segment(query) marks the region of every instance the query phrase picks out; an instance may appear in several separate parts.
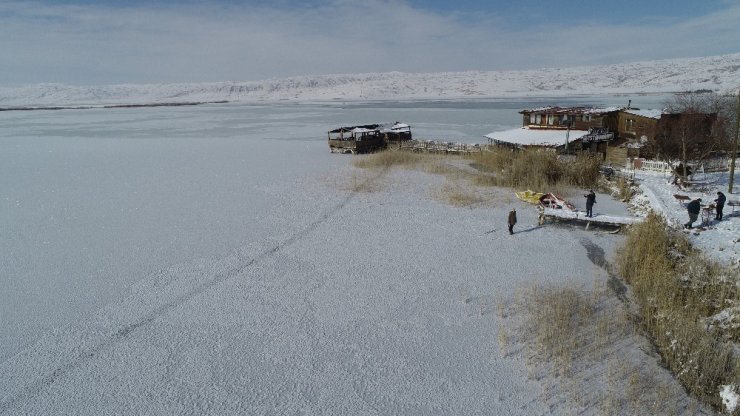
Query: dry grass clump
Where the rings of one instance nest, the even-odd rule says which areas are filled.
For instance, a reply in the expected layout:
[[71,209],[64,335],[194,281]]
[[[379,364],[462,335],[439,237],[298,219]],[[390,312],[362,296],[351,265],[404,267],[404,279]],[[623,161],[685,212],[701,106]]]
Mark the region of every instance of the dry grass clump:
[[358,168],[371,169],[387,168],[397,166],[413,166],[423,161],[419,154],[408,152],[404,152],[392,150],[385,150],[378,152],[354,157],[352,160],[352,164]]
[[564,181],[567,185],[584,188],[594,187],[601,177],[600,167],[602,162],[601,156],[585,153],[577,155],[573,160],[564,160],[560,163],[563,165],[563,177]]
[[346,186],[348,190],[353,193],[370,193],[379,191],[382,187],[378,177],[373,177],[366,175],[361,175],[353,174],[347,180]]
[[740,362],[733,352],[735,345],[740,339],[740,334],[734,325],[715,324],[711,318],[723,311],[732,311],[740,303],[739,274],[713,263],[697,252],[693,251],[684,235],[670,231],[662,217],[651,214],[644,223],[633,227],[618,255],[620,273],[631,286],[640,311],[643,326],[653,339],[667,365],[681,382],[693,395],[716,408],[722,407],[718,393],[721,385],[737,384],[740,379]]
[[[525,322],[521,327],[512,329],[500,324],[498,341],[500,350],[504,353],[517,348],[511,344],[524,343],[529,375],[543,384],[542,399],[553,411],[562,406],[564,413],[573,410],[578,414],[618,414],[633,415],[656,414],[696,414],[691,408],[697,404],[685,396],[681,387],[666,373],[657,372],[649,365],[654,359],[640,351],[648,347],[644,338],[639,337],[636,324],[624,305],[603,282],[592,291],[583,291],[567,287],[536,287],[528,290],[516,309],[524,311]],[[498,313],[501,319],[508,317],[503,313]]]
[[526,331],[533,340],[539,356],[547,361],[554,362],[558,375],[571,375],[581,365],[573,363],[577,357],[587,360],[600,361],[610,354],[607,350],[613,343],[634,333],[631,320],[625,309],[619,305],[614,297],[609,295],[608,290],[604,287],[587,292],[569,288],[535,287],[524,298],[528,315]]
[[532,330],[537,345],[540,349],[540,353],[555,360],[555,364],[559,367],[561,374],[570,374],[571,366],[575,355],[579,350],[579,346],[583,340],[582,330],[588,327],[588,323],[594,318],[595,306],[585,294],[572,289],[562,289],[558,290],[537,287],[532,290],[531,297],[531,302],[536,303],[529,316],[529,326]]
[[449,169],[446,165],[445,160],[443,155],[435,154],[419,153],[394,149],[388,149],[386,150],[353,158],[352,163],[355,167],[366,169],[386,169],[394,167],[399,167],[420,169],[426,172],[433,173],[446,173]]
[[439,155],[428,155],[392,149],[382,151],[365,155],[354,156],[351,162],[355,167],[376,172],[375,174],[369,175],[359,175],[355,174],[347,178],[348,183],[347,187],[349,191],[362,193],[375,192],[381,189],[382,185],[378,180],[392,168],[397,167],[412,169],[419,169],[425,172],[440,174],[448,173],[452,170]]
[[635,193],[632,181],[620,175],[616,178],[615,183],[616,193],[616,197],[622,201],[629,201]]
[[[600,158],[584,155],[562,159],[552,152],[538,151],[514,151],[503,149],[494,149],[468,155],[453,155],[430,153],[419,153],[395,149],[388,149],[383,151],[353,158],[352,163],[357,168],[385,171],[395,167],[420,170],[427,173],[443,175],[454,180],[465,180],[475,185],[484,187],[501,186],[522,189],[546,190],[560,194],[567,194],[569,187],[592,187],[598,182]],[[440,191],[443,200],[458,206],[467,206],[480,202],[472,192],[467,192],[447,186]],[[357,191],[365,191],[359,187]]]
[[561,158],[552,152],[530,150],[514,151],[503,149],[495,149],[466,156],[411,152],[395,149],[389,149],[384,151],[355,158],[352,163],[358,168],[371,169],[386,169],[392,167],[401,167],[418,169],[430,173],[462,176],[460,170],[448,163],[451,158],[467,157],[471,160],[470,166],[475,169],[475,173],[465,173],[466,178],[476,185],[487,186],[504,186],[520,189],[554,189],[567,186],[591,187],[596,185],[600,176],[600,158],[584,154],[575,157]]
[[467,188],[459,186],[459,184],[451,183],[447,182],[442,188],[438,195],[440,199],[454,206],[471,206],[485,202],[484,198]]
[[573,158],[561,158],[553,152],[531,150],[515,151],[500,149],[480,153],[473,156],[474,164],[473,166],[486,175],[481,178],[481,182],[488,183],[492,182],[499,186],[506,186],[518,189],[553,189],[553,187],[564,186],[593,187],[597,182],[600,175],[599,168],[601,159],[584,154]]

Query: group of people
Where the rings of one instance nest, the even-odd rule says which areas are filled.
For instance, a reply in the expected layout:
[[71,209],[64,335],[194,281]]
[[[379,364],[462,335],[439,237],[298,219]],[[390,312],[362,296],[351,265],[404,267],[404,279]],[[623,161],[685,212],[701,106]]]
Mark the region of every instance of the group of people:
[[[697,221],[699,215],[701,210],[701,206],[702,198],[697,198],[688,203],[687,208],[688,213],[689,217],[689,221],[685,224],[684,223],[684,228],[689,229],[693,229],[693,223]],[[726,196],[722,192],[718,191],[717,194],[717,198],[714,200],[716,213],[715,218],[716,221],[723,221],[723,210],[726,200]]]
[[[593,215],[592,210],[595,203],[595,194],[593,190],[590,190],[588,194],[584,195],[586,198],[586,217],[592,217]],[[508,230],[510,234],[514,234],[513,228],[517,221],[516,211],[517,210],[513,209],[509,212],[507,222],[508,226]],[[540,199],[541,203],[543,200],[541,197]],[[543,198],[548,195],[547,194],[543,196]]]
[[[693,223],[697,221],[701,210],[702,198],[697,198],[688,203],[687,208],[689,220],[684,226],[685,229],[693,229]],[[716,213],[715,218],[716,221],[723,221],[723,209],[726,201],[726,197],[722,192],[718,191],[717,194],[717,198],[714,200]],[[588,194],[584,195],[586,199],[586,217],[593,217],[593,206],[596,202],[596,197],[594,191],[590,190]],[[513,234],[513,228],[517,221],[516,210],[512,209],[508,215],[508,230],[510,234]]]
[[[685,228],[691,229],[695,221],[697,220],[700,213],[702,198],[697,198],[689,203],[687,207],[690,221],[684,224]],[[716,213],[715,218],[716,221],[723,221],[723,209],[726,202],[726,196],[721,191],[717,191],[717,198],[714,200]],[[593,217],[592,209],[595,202],[595,194],[593,190],[590,190],[588,194],[584,195],[586,199],[586,217]]]

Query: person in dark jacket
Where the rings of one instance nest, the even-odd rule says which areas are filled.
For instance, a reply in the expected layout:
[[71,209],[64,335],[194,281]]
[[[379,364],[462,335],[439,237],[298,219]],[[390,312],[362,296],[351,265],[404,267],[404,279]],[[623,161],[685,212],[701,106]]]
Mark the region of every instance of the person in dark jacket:
[[692,228],[693,224],[697,219],[700,212],[701,206],[701,198],[697,198],[689,203],[687,206],[687,209],[689,217],[689,222],[683,225],[685,228],[690,229]]
[[723,209],[726,201],[726,197],[722,192],[718,191],[717,193],[718,197],[714,201],[716,204],[716,215],[715,219],[720,222],[723,218]]
[[588,217],[592,217],[593,215],[592,211],[593,207],[593,205],[595,202],[595,194],[593,190],[590,190],[588,194],[584,195],[586,199],[586,216]]
[[513,209],[509,212],[508,217],[508,229],[510,234],[513,234],[513,228],[517,221],[516,213],[515,209]]

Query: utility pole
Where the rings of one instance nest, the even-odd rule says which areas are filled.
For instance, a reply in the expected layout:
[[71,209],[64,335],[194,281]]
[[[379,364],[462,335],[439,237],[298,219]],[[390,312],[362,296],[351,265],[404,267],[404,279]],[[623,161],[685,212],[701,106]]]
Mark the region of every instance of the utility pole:
[[738,100],[736,107],[736,118],[734,138],[734,142],[731,159],[730,168],[728,191],[730,194],[733,192],[734,178],[736,159],[738,151],[738,142],[740,139],[740,89],[737,96]]

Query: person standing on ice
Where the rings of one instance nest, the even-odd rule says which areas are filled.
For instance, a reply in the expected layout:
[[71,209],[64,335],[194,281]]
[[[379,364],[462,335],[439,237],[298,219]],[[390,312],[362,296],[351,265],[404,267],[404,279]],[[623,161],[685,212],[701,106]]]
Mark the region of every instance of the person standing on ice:
[[516,213],[515,209],[513,209],[509,212],[508,217],[508,229],[510,234],[513,234],[513,228],[517,221]]
[[590,190],[588,194],[584,195],[586,199],[586,217],[592,217],[593,215],[592,213],[593,205],[595,202],[595,194],[593,190]]
[[689,217],[689,222],[683,225],[685,228],[690,229],[692,228],[693,224],[697,219],[700,212],[702,199],[698,198],[689,203],[687,206],[687,209]]
[[716,204],[716,215],[715,219],[720,222],[723,218],[723,208],[726,201],[726,196],[720,191],[717,192],[718,197],[714,201]]

